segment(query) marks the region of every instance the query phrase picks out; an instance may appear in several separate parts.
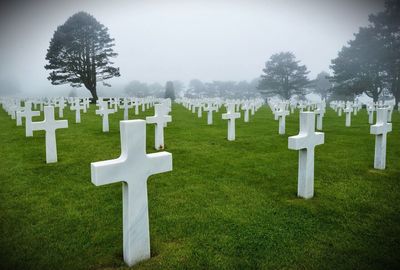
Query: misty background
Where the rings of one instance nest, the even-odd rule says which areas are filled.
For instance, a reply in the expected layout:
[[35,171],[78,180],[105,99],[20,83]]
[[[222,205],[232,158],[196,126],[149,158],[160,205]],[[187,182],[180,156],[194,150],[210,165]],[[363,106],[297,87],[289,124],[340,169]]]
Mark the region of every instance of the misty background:
[[[99,95],[111,96],[121,94],[133,84],[145,84],[154,88],[164,87],[166,81],[173,81],[184,91],[193,78],[210,83],[214,81],[234,81],[238,83],[245,81],[250,85],[260,76],[267,60],[272,54],[282,51],[290,51],[310,70],[309,79],[313,79],[322,71],[330,72],[329,66],[340,50],[360,27],[368,25],[368,15],[384,9],[383,1],[373,0],[340,0],[336,1],[320,0],[279,0],[263,1],[259,0],[237,1],[164,1],[160,0],[114,1],[39,0],[37,1],[18,1],[0,2],[0,87],[22,96],[67,96],[71,91],[72,87],[68,85],[54,86],[47,80],[48,72],[44,67],[46,63],[45,56],[54,31],[76,12],[85,11],[91,14],[101,23],[108,27],[110,36],[115,39],[114,51],[119,54],[115,61],[115,66],[120,67],[121,76],[110,80],[111,89],[98,84]],[[83,87],[75,90],[79,96],[89,96],[90,92]]]

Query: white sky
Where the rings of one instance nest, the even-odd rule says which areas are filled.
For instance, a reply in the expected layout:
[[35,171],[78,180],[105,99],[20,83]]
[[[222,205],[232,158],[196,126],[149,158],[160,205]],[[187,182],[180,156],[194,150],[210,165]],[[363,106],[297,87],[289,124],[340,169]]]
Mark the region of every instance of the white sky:
[[18,81],[24,91],[32,94],[46,91],[61,91],[62,87],[52,86],[47,79],[48,73],[44,68],[46,51],[55,29],[66,21],[69,16],[78,11],[87,11],[109,28],[109,32],[116,42],[115,51],[120,54],[114,61],[121,70],[121,77],[109,81],[115,86],[123,86],[131,80],[164,83],[168,80],[180,80],[187,82],[194,77],[204,81],[221,80],[250,80],[259,76],[265,63],[272,54],[282,51],[292,51],[311,72],[310,79],[323,70],[329,71],[330,60],[336,57],[338,52],[360,27],[368,24],[368,14],[383,10],[383,1],[375,0],[246,0],[182,1],[154,0],[108,1],[61,0],[33,1],[12,1],[0,3],[0,78],[10,77]]

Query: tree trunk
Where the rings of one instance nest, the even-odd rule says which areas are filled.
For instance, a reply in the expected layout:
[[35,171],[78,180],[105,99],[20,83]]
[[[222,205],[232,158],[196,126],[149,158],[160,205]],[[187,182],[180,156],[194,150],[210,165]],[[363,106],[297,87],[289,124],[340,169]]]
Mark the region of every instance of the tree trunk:
[[89,89],[90,93],[91,91],[92,97],[91,102],[92,104],[96,104],[97,99],[98,101],[97,90],[95,86],[93,89]]

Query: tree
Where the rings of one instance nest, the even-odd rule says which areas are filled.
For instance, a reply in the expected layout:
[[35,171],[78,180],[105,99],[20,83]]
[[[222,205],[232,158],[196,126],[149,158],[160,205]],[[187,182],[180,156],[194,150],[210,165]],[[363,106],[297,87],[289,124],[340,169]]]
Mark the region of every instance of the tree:
[[296,95],[304,95],[306,91],[306,86],[308,85],[309,81],[306,75],[309,73],[305,65],[299,65],[300,61],[296,61],[294,54],[290,52],[281,52],[271,56],[269,61],[267,61],[263,70],[264,74],[262,76],[258,88],[262,94],[267,96],[278,95],[285,99],[290,99],[291,96]]
[[168,81],[166,82],[165,91],[165,98],[170,98],[173,102],[175,99],[175,94],[174,85],[172,81]]
[[97,94],[97,82],[103,82],[103,85],[110,86],[104,80],[120,76],[119,68],[113,67],[110,59],[118,55],[112,50],[114,39],[110,38],[107,28],[101,24],[92,16],[85,12],[78,12],[70,17],[65,23],[57,28],[52,38],[46,55],[46,59],[49,63],[44,68],[51,71],[48,78],[53,85],[69,84],[73,87],[80,87],[83,85],[89,90],[92,95],[94,103],[98,99]]
[[187,90],[185,94],[185,97],[193,98],[198,97],[203,97],[205,93],[205,86],[203,82],[201,80],[197,79],[192,79],[189,83],[188,89]]
[[328,72],[322,71],[317,75],[316,79],[311,82],[310,85],[310,86],[315,94],[319,94],[321,97],[321,99],[327,99],[329,93],[332,86],[332,84],[329,79],[330,76]]
[[178,80],[174,80],[173,83],[174,88],[175,92],[175,95],[179,97],[181,97],[184,90],[184,83]]
[[385,10],[375,15],[370,15],[369,20],[375,29],[376,37],[381,43],[382,59],[383,65],[386,75],[385,79],[389,90],[395,98],[396,102],[396,107],[400,99],[400,1],[396,0],[387,0],[385,3]]
[[382,42],[376,37],[376,30],[372,27],[360,28],[359,32],[355,34],[355,39],[348,42],[348,46],[344,46],[339,53],[337,58],[332,60],[331,68],[334,73],[332,79],[336,84],[333,91],[341,95],[341,92],[350,92],[354,95],[358,95],[364,92],[376,102],[385,87],[385,78],[386,74],[382,60],[383,53],[382,49]]

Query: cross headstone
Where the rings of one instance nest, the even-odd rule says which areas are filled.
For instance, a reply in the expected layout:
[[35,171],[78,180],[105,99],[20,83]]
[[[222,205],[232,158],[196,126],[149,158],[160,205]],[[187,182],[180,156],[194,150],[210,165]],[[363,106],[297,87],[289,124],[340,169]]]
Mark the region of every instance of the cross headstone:
[[249,122],[249,115],[250,105],[247,103],[242,105],[242,109],[244,110],[244,122],[247,122],[245,123]]
[[165,109],[163,105],[164,104],[155,104],[154,108],[155,112],[155,115],[150,117],[146,117],[146,122],[149,124],[155,124],[155,149],[157,150],[164,149],[164,123],[171,122],[172,120],[171,116],[165,114]]
[[150,258],[150,243],[147,190],[147,181],[148,177],[154,174],[170,171],[172,170],[172,155],[167,152],[162,152],[151,154],[146,154],[146,122],[143,120],[120,121],[121,151],[121,155],[118,159],[91,163],[91,175],[92,183],[97,186],[114,183],[122,181],[123,185],[123,253],[124,261],[130,266],[147,259]]
[[76,114],[75,112],[75,122],[77,123],[81,123],[81,115],[80,111],[84,108],[83,107],[80,102],[80,98],[76,98],[74,101],[73,105],[69,108],[72,110],[75,110]]
[[344,110],[344,111],[346,114],[345,126],[348,127],[352,126],[351,125],[351,114],[353,111],[353,109],[351,105],[348,105]]
[[222,119],[227,120],[228,120],[228,130],[227,139],[230,141],[234,141],[235,139],[235,120],[236,118],[240,118],[240,114],[239,112],[235,112],[235,104],[231,103],[229,103],[227,107],[227,113],[223,114],[222,115]]
[[123,99],[123,104],[121,106],[124,110],[124,120],[128,120],[128,116],[129,108],[132,108],[132,105],[130,105],[128,99],[126,98]]
[[200,102],[198,105],[198,109],[197,114],[198,118],[201,118],[202,116],[202,108],[203,106]]
[[135,111],[135,115],[138,115],[139,113],[139,109],[140,103],[138,99],[136,99],[134,103]]
[[99,103],[100,109],[95,111],[96,115],[101,115],[102,117],[102,131],[105,132],[109,132],[109,114],[115,113],[115,109],[109,108],[108,107],[108,102],[106,101],[100,101]]
[[315,146],[319,145],[324,143],[324,133],[319,132],[315,132],[315,116],[314,112],[300,112],[300,131],[298,135],[289,137],[288,140],[288,149],[299,150],[298,182],[298,196],[304,198],[312,198],[314,194],[314,150]]
[[64,128],[68,128],[68,120],[55,120],[54,113],[54,106],[44,106],[44,121],[36,122],[32,123],[32,131],[39,130],[45,130],[46,158],[46,163],[52,163],[57,162],[57,158],[56,135],[56,129]]
[[368,105],[367,108],[367,110],[369,118],[368,120],[369,124],[373,124],[374,120],[374,112],[375,110],[374,105]]
[[318,108],[313,112],[316,114],[317,120],[317,128],[318,130],[322,130],[323,128],[323,119],[325,112],[325,111],[324,107],[320,104],[316,107]]
[[40,111],[32,111],[32,104],[30,101],[26,101],[28,102],[25,102],[25,108],[23,113],[21,113],[21,116],[25,117],[25,133],[26,137],[31,137],[33,136],[32,123],[32,117],[39,116],[40,116]]
[[24,108],[20,108],[16,110],[16,125],[18,126],[22,126],[22,118],[24,114]]
[[207,123],[208,125],[212,125],[213,121],[213,111],[216,111],[217,110],[216,106],[212,106],[214,105],[210,102],[208,104],[207,102],[207,107],[203,109],[205,110],[203,111],[207,111],[208,115],[207,113]]
[[60,98],[58,102],[59,112],[59,117],[62,118],[63,118],[63,111],[65,107],[65,101],[63,97],[61,98]]
[[281,135],[285,134],[285,119],[288,114],[289,116],[289,111],[287,111],[285,105],[281,105],[279,109],[276,111],[275,112],[275,117],[278,118],[279,122],[279,132],[277,132]]
[[376,124],[370,127],[370,133],[375,135],[375,144],[374,167],[376,169],[385,169],[386,165],[386,149],[387,137],[387,133],[392,131],[392,124],[387,122],[387,108],[377,108],[377,120]]

